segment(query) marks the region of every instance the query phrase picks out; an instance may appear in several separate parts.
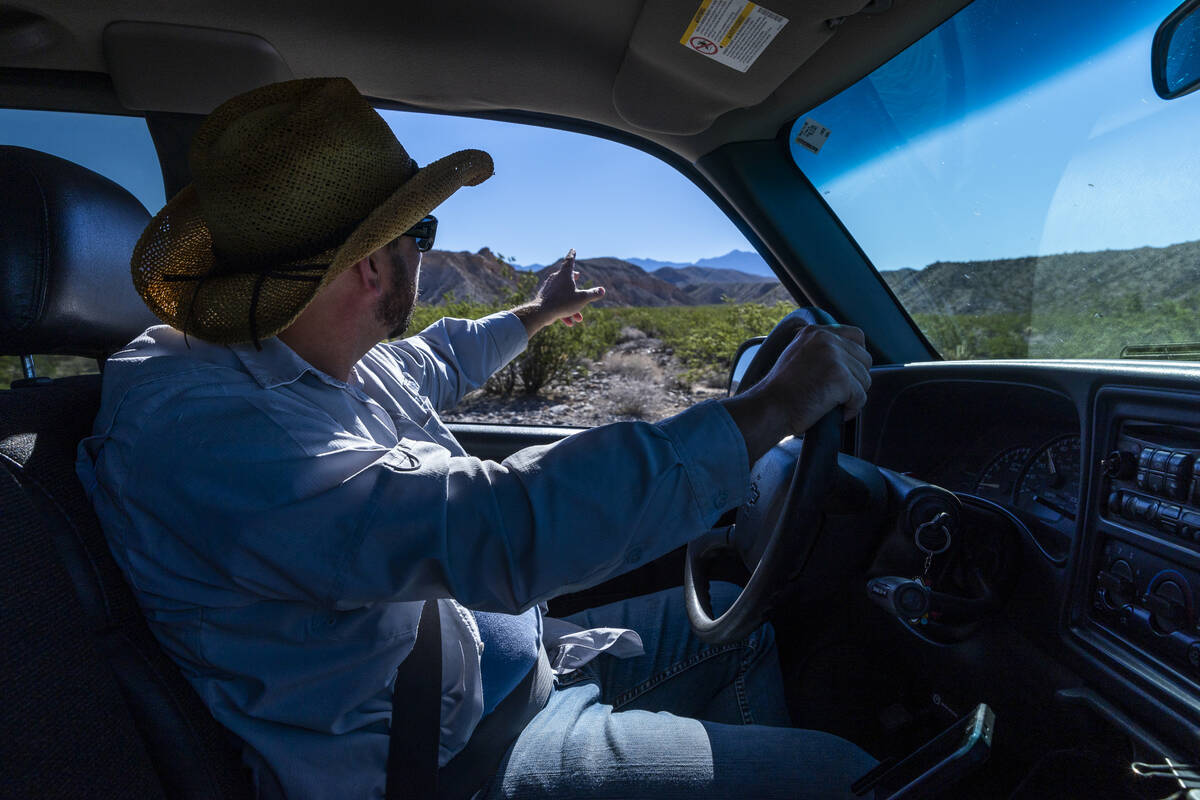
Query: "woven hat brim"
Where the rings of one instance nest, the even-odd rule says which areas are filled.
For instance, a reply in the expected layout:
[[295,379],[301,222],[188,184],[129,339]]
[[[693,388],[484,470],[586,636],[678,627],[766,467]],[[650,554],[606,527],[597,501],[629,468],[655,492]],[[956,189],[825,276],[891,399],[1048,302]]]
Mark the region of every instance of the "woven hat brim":
[[[463,150],[439,159],[420,169],[396,192],[373,211],[350,235],[337,252],[330,265],[327,279],[331,279],[342,271],[407,231],[463,186],[475,186],[490,178],[494,172],[493,161],[488,153],[478,150]],[[421,203],[411,203],[409,197],[421,198]]]
[[293,323],[323,286],[351,266],[405,232],[463,186],[479,185],[493,174],[493,159],[481,150],[465,150],[448,155],[420,169],[373,210],[338,247],[305,258],[252,271],[222,272],[192,184],[184,188],[151,220],[134,249],[131,264],[133,284],[152,312],[166,324],[216,344],[236,344],[272,337]]

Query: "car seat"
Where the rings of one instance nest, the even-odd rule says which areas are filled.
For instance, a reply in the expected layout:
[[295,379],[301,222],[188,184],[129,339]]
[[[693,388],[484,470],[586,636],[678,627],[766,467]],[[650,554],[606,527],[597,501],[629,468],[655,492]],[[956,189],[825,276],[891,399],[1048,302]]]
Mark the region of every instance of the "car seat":
[[[218,724],[154,638],[116,564],[74,470],[77,443],[90,432],[100,398],[100,375],[56,379],[29,377],[0,392],[0,697],[0,756],[4,795],[24,797],[187,798],[248,798],[254,794],[232,736]],[[0,160],[0,355],[67,354],[104,359],[156,321],[133,289],[129,265],[131,250],[150,217],[134,196],[102,176],[67,161],[29,149],[2,146]]]

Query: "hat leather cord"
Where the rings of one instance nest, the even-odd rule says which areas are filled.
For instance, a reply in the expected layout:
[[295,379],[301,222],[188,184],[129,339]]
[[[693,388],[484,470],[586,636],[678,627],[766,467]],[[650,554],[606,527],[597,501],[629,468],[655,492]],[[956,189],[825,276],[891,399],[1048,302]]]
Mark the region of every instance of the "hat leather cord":
[[[253,343],[257,351],[262,350],[257,328],[256,313],[263,283],[268,277],[286,280],[317,282],[323,280],[323,275],[305,275],[293,274],[300,272],[310,272],[316,269],[325,270],[323,265],[274,268],[258,272],[251,297],[248,320]],[[196,285],[193,290],[189,303],[183,332],[186,344],[189,327],[193,319],[196,298],[205,281],[213,275],[212,271],[200,276],[176,274],[163,274],[160,279],[167,282],[195,281]]]

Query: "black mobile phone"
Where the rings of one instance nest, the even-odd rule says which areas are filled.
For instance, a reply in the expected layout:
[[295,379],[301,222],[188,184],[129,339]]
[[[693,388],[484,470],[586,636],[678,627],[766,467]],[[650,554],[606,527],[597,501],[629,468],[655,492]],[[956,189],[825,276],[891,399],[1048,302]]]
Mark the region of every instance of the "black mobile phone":
[[875,800],[910,800],[928,795],[949,786],[986,760],[989,755],[995,720],[994,712],[985,704],[980,704],[971,712],[912,754],[894,765],[882,764],[866,774],[851,787],[853,792],[860,796],[873,789]]

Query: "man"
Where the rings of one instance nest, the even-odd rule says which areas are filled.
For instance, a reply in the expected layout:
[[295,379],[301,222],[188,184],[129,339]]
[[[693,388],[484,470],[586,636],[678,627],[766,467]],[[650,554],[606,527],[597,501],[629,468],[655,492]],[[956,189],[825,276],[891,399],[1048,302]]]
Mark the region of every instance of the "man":
[[[428,213],[457,189],[492,175],[488,154],[465,150],[418,169],[377,114],[345,79],[319,79],[269,85],[222,104],[198,130],[189,156],[194,180],[152,220],[132,256],[134,283],[165,326],[153,327],[108,362],[95,435],[81,444],[78,468],[119,562],[160,641],[221,722],[239,737],[263,796],[372,797],[383,792],[393,709],[421,701],[396,674],[412,651],[422,609],[440,616],[441,701],[438,761],[450,772],[480,741],[546,661],[542,640],[549,639],[561,677],[550,697],[542,695],[498,768],[477,785],[491,796],[839,796],[873,762],[836,736],[745,723],[787,723],[767,629],[736,645],[708,648],[688,636],[679,601],[657,595],[582,616],[588,632],[542,619],[537,603],[646,563],[705,531],[747,495],[749,465],[787,434],[801,432],[838,404],[855,414],[865,400],[870,359],[855,328],[806,328],[756,389],[736,398],[703,404],[660,424],[624,423],[593,429],[551,447],[529,448],[498,464],[469,458],[437,415],[518,354],[532,335],[560,318],[571,325],[604,290],[578,290],[570,255],[528,305],[478,321],[444,320],[404,342],[380,344],[405,328],[416,294],[421,251],[431,246],[436,224]],[[642,655],[634,636],[615,628],[636,627],[648,645]],[[605,648],[630,660],[590,659]],[[665,712],[668,708],[706,718],[701,722]]]

